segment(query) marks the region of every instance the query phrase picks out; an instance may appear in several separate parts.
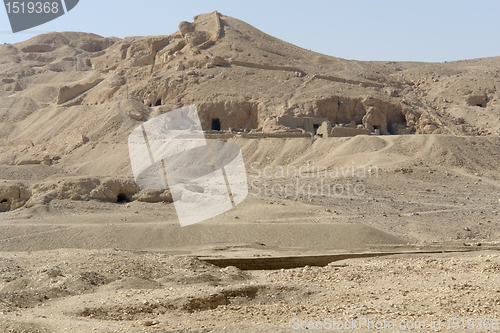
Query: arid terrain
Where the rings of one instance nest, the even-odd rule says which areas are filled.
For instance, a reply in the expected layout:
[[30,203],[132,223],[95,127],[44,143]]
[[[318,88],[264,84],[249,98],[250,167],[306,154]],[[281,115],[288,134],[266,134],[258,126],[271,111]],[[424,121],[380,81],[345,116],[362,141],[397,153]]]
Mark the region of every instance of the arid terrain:
[[[21,43],[0,45],[0,332],[293,332],[301,328],[328,330],[328,320],[363,323],[360,332],[380,331],[379,323],[395,323],[382,330],[396,332],[415,330],[415,322],[425,323],[418,332],[499,331],[500,309],[500,97],[500,57],[442,63],[362,62],[319,54],[274,38],[237,19],[213,12],[179,24],[179,31],[163,36],[108,38],[86,33],[68,32],[43,34]],[[135,181],[128,150],[128,136],[140,125],[168,111],[195,104],[208,141],[228,141],[241,147],[249,186],[248,197],[237,207],[207,221],[180,228],[170,191],[139,188]],[[288,128],[287,120],[321,121],[309,133],[306,127]],[[355,131],[370,135],[333,135]]]

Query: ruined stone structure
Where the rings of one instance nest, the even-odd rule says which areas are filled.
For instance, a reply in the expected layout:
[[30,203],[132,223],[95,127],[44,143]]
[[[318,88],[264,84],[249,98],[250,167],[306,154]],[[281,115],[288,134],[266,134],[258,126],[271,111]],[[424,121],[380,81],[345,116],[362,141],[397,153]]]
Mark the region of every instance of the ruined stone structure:
[[296,129],[298,128],[302,129],[306,132],[312,133],[314,136],[322,123],[329,120],[325,118],[303,117],[278,117],[278,122],[282,125],[288,127],[292,129]]
[[336,124],[335,128],[327,118],[303,117],[278,117],[278,123],[293,130],[301,129],[305,132],[325,138],[330,137],[349,137],[359,135],[368,135],[372,134],[379,135],[391,135],[410,134],[412,133],[404,124],[393,124],[389,133],[386,115],[375,107],[370,107],[362,120],[363,124],[357,124],[353,121],[347,125],[341,124]]

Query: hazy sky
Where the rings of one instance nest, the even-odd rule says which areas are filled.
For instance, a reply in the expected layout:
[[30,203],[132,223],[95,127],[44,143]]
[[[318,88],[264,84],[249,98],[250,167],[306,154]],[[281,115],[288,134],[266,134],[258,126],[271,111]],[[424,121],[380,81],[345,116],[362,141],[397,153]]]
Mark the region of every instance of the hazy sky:
[[215,10],[244,21],[269,34],[307,49],[347,59],[368,60],[446,61],[485,57],[500,56],[500,0],[337,0],[284,1],[270,0],[236,1],[219,1],[199,0],[195,1],[143,0],[80,0],[79,4],[67,14],[53,21],[13,35],[5,9],[0,9],[0,43],[14,43],[28,39],[38,34],[53,31],[79,31],[95,33],[106,37],[113,36],[119,37],[153,35],[167,35],[177,31],[179,21],[192,21],[193,16]]

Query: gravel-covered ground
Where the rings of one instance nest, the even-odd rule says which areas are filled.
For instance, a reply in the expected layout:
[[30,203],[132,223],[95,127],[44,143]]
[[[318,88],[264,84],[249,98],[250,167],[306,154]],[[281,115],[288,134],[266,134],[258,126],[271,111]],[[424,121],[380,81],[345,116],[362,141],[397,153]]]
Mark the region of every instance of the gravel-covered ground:
[[364,332],[374,331],[366,325],[396,325],[392,332],[404,332],[399,326],[408,327],[418,321],[427,326],[419,332],[435,332],[430,326],[440,320],[442,331],[447,331],[450,318],[451,331],[467,331],[461,327],[453,330],[453,318],[460,318],[459,325],[469,325],[472,317],[477,329],[481,320],[494,326],[500,315],[500,256],[498,251],[485,251],[424,255],[405,255],[337,261],[324,267],[308,267],[266,271],[242,271],[235,267],[219,268],[189,256],[174,256],[158,253],[141,253],[116,250],[53,250],[29,253],[0,253],[1,270],[0,327],[2,332],[261,332],[290,332],[301,327],[328,329],[333,320],[354,323]]

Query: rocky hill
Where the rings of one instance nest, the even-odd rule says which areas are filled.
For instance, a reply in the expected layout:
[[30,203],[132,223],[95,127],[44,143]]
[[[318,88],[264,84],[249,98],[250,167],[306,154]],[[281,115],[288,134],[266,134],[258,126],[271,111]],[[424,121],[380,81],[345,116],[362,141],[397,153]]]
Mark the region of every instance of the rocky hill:
[[[4,204],[14,208],[24,204],[32,193],[56,191],[51,196],[78,199],[83,194],[70,188],[89,187],[81,193],[94,193],[92,198],[116,200],[118,193],[124,192],[127,197],[166,199],[168,193],[139,194],[137,187],[129,181],[101,180],[107,177],[131,178],[126,137],[141,123],[168,111],[196,103],[204,129],[211,130],[212,120],[217,119],[222,130],[235,130],[256,133],[268,133],[285,128],[278,121],[278,117],[311,117],[326,118],[333,124],[348,124],[372,130],[378,128],[384,134],[436,134],[458,136],[492,136],[489,149],[493,151],[499,134],[500,116],[498,86],[500,82],[500,57],[445,63],[368,62],[341,59],[309,51],[268,35],[237,19],[214,12],[194,17],[194,22],[180,22],[178,32],[163,36],[108,38],[86,33],[68,32],[44,34],[15,45],[0,44],[0,178],[9,181],[3,188]],[[71,181],[64,190],[58,182],[31,187],[49,178],[92,176],[91,180]],[[22,181],[28,185],[11,184],[13,180]]]

